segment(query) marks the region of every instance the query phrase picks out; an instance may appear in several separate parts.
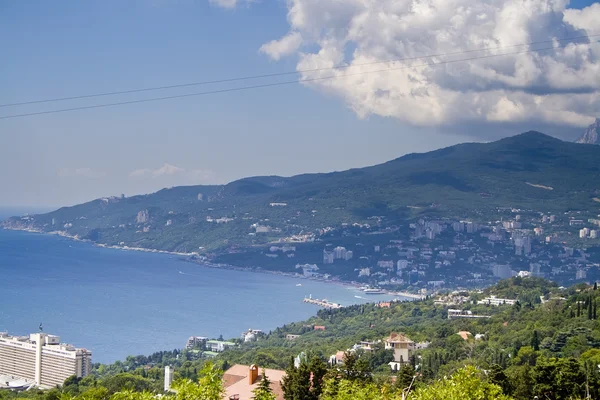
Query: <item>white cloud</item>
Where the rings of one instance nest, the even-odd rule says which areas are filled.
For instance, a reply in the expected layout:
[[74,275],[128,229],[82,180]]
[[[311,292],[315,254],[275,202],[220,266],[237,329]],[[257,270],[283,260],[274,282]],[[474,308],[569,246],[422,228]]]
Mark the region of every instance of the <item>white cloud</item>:
[[260,47],[259,51],[267,55],[272,59],[277,61],[282,57],[293,53],[298,50],[302,43],[302,36],[297,32],[291,32],[277,40],[273,40],[269,42],[264,44]]
[[575,27],[579,29],[583,29],[591,33],[598,29],[598,23],[600,20],[600,3],[595,3],[581,10],[575,9],[569,9],[565,10],[565,20],[569,23]]
[[133,171],[129,174],[130,179],[131,178],[141,178],[152,174],[152,170],[148,169],[137,169]]
[[173,165],[165,162],[162,166],[156,169],[143,168],[132,171],[129,175],[130,178],[157,177],[180,174],[185,173],[185,169]]
[[[597,37],[567,42],[559,39],[592,35],[600,17],[600,3],[581,10],[568,9],[568,0],[395,0],[287,0],[290,32],[282,38],[264,44],[260,50],[274,60],[293,53],[299,57],[297,70],[325,69],[317,72],[302,72],[305,86],[339,97],[362,118],[372,114],[396,118],[417,125],[433,125],[460,122],[494,121],[498,122],[531,120],[585,126],[592,122],[600,109],[600,45]],[[519,44],[542,41],[531,49],[554,47],[553,51],[543,50],[518,54],[513,53],[529,49]],[[436,56],[400,62],[394,60],[452,53],[467,52],[450,56]],[[512,54],[475,60],[459,61],[463,59],[505,53]],[[352,68],[326,70],[343,64]],[[479,52],[471,51],[483,48],[490,49]],[[305,48],[315,48],[307,53]],[[331,76],[337,79],[322,79]]]
[[155,179],[162,178],[177,178],[184,181],[204,181],[212,179],[215,175],[213,171],[209,170],[200,170],[196,169],[188,170],[165,162],[161,167],[155,169],[145,168],[137,169],[129,173],[129,178],[134,179],[142,179],[151,178]]
[[180,168],[176,166],[166,163],[164,165],[159,168],[153,171],[152,172],[153,176],[173,175],[178,174],[185,172],[185,168]]
[[249,4],[255,1],[256,0],[209,0],[209,3],[223,8],[233,9],[235,8],[242,3]]
[[93,179],[105,177],[106,173],[102,171],[98,171],[87,167],[83,167],[79,168],[60,168],[57,172],[58,177],[81,177]]

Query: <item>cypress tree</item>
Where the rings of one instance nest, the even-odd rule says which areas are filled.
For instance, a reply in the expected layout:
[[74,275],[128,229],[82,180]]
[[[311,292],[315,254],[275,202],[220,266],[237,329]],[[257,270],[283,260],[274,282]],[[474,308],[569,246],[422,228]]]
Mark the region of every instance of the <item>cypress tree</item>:
[[264,368],[262,371],[261,378],[259,385],[253,391],[253,395],[252,400],[275,400],[276,396],[274,395],[270,386],[271,382],[266,375]]
[[327,366],[325,362],[318,356],[314,356],[311,360],[310,364],[311,382],[310,392],[310,396],[309,400],[312,399],[318,400],[321,395],[323,390],[323,381],[325,376],[327,372]]
[[539,336],[537,330],[534,330],[533,332],[533,336],[531,342],[531,346],[535,351],[539,351]]
[[597,318],[597,304],[598,303],[594,302],[593,309],[593,319],[596,320]]
[[577,303],[577,317],[580,317],[581,315],[581,305],[579,301]]
[[395,384],[398,389],[404,389],[409,387],[413,381],[416,374],[415,369],[410,365],[403,365],[398,372],[397,377]]
[[591,300],[588,303],[588,319],[591,320],[592,320],[593,316],[593,306]]

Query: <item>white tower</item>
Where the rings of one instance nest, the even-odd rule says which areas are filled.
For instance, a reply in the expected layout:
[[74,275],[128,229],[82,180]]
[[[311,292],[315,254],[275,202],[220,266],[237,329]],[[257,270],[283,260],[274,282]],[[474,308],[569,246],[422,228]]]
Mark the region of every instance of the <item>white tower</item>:
[[169,366],[166,366],[165,368],[164,387],[164,391],[169,391],[171,390],[171,386],[173,379],[173,375],[174,371],[173,367]]

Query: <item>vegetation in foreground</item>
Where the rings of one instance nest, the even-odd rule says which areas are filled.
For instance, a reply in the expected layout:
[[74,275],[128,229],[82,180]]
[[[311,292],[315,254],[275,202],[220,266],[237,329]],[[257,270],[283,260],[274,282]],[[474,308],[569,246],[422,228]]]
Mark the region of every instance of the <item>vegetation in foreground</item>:
[[[257,342],[243,344],[237,349],[224,352],[209,362],[202,358],[202,352],[182,351],[156,353],[149,357],[130,357],[124,362],[96,367],[94,375],[82,379],[70,378],[62,387],[44,392],[0,392],[1,399],[23,398],[53,400],[67,396],[93,400],[151,397],[162,393],[163,365],[176,365],[177,385],[184,385],[190,390],[168,395],[176,398],[218,399],[216,389],[221,387],[220,373],[234,363],[250,364],[287,370],[287,377],[283,388],[287,399],[401,399],[410,386],[409,399],[531,399],[535,397],[546,399],[600,398],[600,329],[597,318],[598,286],[580,285],[566,289],[536,278],[513,278],[479,293],[453,293],[467,301],[460,305],[442,305],[431,299],[409,303],[355,306],[336,310],[322,310],[312,319],[278,328]],[[387,364],[393,356],[379,344],[372,353],[358,351],[345,353],[344,363],[333,366],[325,364],[330,355],[364,340],[378,341],[394,331],[403,332],[417,342],[430,342],[428,347],[418,351],[400,371],[392,373]],[[514,305],[488,306],[474,303],[489,295],[519,300]],[[460,308],[491,318],[447,319],[448,308]],[[292,359],[302,353],[300,367],[294,368]],[[465,340],[457,334],[460,330],[473,333]],[[288,334],[301,335],[293,340],[285,340]],[[326,331],[314,330],[314,325],[324,326]]]

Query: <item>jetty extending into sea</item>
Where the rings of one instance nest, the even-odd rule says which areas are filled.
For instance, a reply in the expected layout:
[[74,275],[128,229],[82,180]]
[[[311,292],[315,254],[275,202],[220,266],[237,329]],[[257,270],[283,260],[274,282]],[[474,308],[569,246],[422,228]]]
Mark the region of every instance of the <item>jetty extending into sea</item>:
[[314,299],[310,296],[304,298],[303,302],[311,304],[314,304],[324,308],[331,309],[337,309],[342,307],[342,305],[337,303],[330,302],[326,299]]

